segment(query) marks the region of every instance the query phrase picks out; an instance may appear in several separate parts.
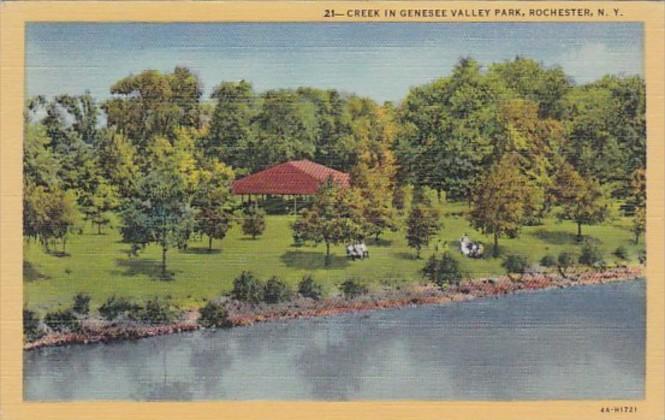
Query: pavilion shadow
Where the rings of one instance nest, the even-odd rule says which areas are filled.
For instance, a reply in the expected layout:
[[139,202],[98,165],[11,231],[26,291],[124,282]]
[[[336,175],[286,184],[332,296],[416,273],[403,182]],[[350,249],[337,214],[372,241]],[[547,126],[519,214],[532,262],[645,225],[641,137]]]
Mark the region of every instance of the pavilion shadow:
[[134,259],[116,259],[116,265],[119,267],[124,268],[124,271],[118,270],[113,272],[113,274],[121,274],[119,275],[130,277],[138,275],[144,275],[155,280],[174,280],[176,272],[169,270],[167,270],[166,276],[162,275],[161,265],[161,261],[154,259],[132,258]]
[[325,262],[325,252],[289,251],[280,256],[280,258],[283,263],[289,267],[294,268],[310,270],[323,269],[341,269],[347,267],[349,264],[349,260],[344,256],[339,256],[331,253],[329,260],[330,260],[330,264],[326,267]]

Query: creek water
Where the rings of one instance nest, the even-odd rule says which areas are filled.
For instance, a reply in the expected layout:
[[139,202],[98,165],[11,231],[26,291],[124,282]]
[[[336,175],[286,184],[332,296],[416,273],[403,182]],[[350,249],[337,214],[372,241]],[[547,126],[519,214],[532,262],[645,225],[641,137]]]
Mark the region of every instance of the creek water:
[[24,396],[26,400],[215,400],[219,399],[320,400],[426,399],[437,400],[639,399],[644,397],[645,355],[645,280],[543,291],[450,304],[414,307],[311,319],[268,323],[226,330],[202,331],[106,344],[78,345],[24,352]]

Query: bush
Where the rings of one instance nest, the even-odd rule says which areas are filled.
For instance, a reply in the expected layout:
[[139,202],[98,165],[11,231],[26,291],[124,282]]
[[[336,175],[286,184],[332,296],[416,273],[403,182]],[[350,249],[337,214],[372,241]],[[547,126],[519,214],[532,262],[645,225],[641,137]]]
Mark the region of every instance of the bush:
[[613,253],[616,257],[622,260],[628,260],[629,258],[629,253],[626,247],[622,245],[622,246],[617,247]]
[[114,320],[120,316],[127,313],[128,311],[137,309],[137,305],[133,304],[127,299],[123,297],[117,297],[114,295],[108,298],[98,309],[98,311],[102,317],[108,321]]
[[540,265],[544,267],[553,267],[557,265],[557,260],[555,256],[549,254],[544,256],[543,256],[540,261]]
[[265,229],[265,211],[253,205],[249,205],[246,209],[244,213],[244,217],[242,225],[242,230],[244,234],[249,235],[254,239],[263,233]]
[[298,292],[302,297],[310,298],[316,300],[320,300],[323,295],[323,290],[321,285],[315,281],[312,275],[305,275],[301,281],[298,286]]
[[74,313],[72,309],[65,309],[61,310],[47,313],[44,319],[45,324],[53,331],[78,331],[80,324]]
[[89,304],[91,299],[90,296],[84,293],[78,293],[74,298],[74,300],[72,309],[76,314],[81,315],[89,315]]
[[175,320],[177,316],[177,311],[173,308],[171,304],[157,298],[147,300],[144,306],[134,305],[128,310],[128,315],[130,319],[150,324],[164,324],[169,323]]
[[28,309],[23,309],[23,331],[24,335],[27,340],[34,340],[42,336],[42,332],[40,328],[40,321],[39,317],[36,312]]
[[290,300],[291,295],[291,291],[288,286],[277,277],[273,275],[266,283],[264,287],[264,294],[263,299],[266,303],[273,304],[282,302]]
[[571,267],[575,265],[575,255],[569,252],[565,252],[560,253],[557,260],[558,264],[558,268],[562,276],[566,278],[566,271]]
[[514,254],[510,254],[503,260],[502,267],[505,268],[508,275],[515,274],[523,275],[525,273],[529,266],[528,258],[526,256]]
[[360,296],[360,295],[368,293],[367,287],[352,279],[349,279],[341,284],[341,290],[344,294],[345,298],[350,299]]
[[643,249],[638,252],[638,259],[641,265],[642,264],[646,264],[647,258],[646,250]]
[[264,296],[264,291],[262,283],[250,272],[244,270],[238,277],[234,279],[234,286],[231,295],[236,300],[255,304],[261,302]]
[[200,316],[197,323],[206,328],[228,327],[232,326],[228,317],[228,312],[222,304],[210,301],[199,310]]
[[444,252],[440,260],[437,260],[436,256],[431,256],[422,271],[424,276],[441,288],[448,284],[459,284],[463,276],[460,266],[459,261],[452,256],[449,252]]
[[579,263],[584,265],[591,266],[598,265],[603,259],[602,253],[598,247],[594,244],[588,241],[582,246],[581,253],[578,260]]

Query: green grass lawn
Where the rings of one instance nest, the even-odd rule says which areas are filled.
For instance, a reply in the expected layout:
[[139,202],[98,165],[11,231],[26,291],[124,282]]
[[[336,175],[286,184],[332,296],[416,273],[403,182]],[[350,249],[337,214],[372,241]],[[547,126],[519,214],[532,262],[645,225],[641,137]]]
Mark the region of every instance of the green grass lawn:
[[[348,261],[342,245],[332,247],[333,258],[330,267],[324,267],[325,245],[293,247],[290,225],[294,216],[268,216],[265,234],[254,240],[243,235],[239,226],[234,226],[223,241],[214,241],[212,254],[207,252],[207,238],[190,242],[188,251],[173,249],[168,252],[168,270],[173,273],[173,280],[160,280],[160,249],[152,244],[137,257],[130,258],[128,254],[130,246],[121,242],[119,232],[107,229],[106,234],[99,235],[88,225],[82,235],[72,235],[67,245],[68,256],[47,255],[37,243],[24,242],[24,298],[26,306],[41,313],[59,306],[70,305],[74,294],[84,291],[92,296],[91,308],[96,308],[109,296],[114,294],[140,300],[157,296],[173,298],[173,302],[186,308],[201,306],[203,301],[231,290],[233,279],[243,270],[250,270],[264,280],[275,274],[294,287],[304,274],[311,273],[330,293],[345,279],[356,278],[365,281],[371,286],[394,285],[421,280],[420,270],[438,242],[455,251],[455,241],[466,232],[473,240],[482,240],[488,249],[492,240],[472,229],[460,212],[467,211],[464,204],[448,203],[443,206],[443,228],[438,238],[423,251],[421,260],[415,260],[415,251],[407,246],[403,231],[385,233],[378,244],[369,239],[370,260]],[[579,251],[580,244],[575,240],[576,226],[570,222],[559,222],[552,218],[540,226],[525,227],[519,238],[500,240],[502,254],[515,253],[527,255],[531,262],[538,262],[544,254],[556,255],[562,251]],[[633,244],[629,218],[620,218],[602,225],[583,227],[584,236],[598,240],[609,264],[617,259],[611,254],[620,244],[628,248],[632,262],[637,261],[637,253],[645,244]],[[463,269],[475,278],[503,273],[500,258],[468,259],[460,256]]]

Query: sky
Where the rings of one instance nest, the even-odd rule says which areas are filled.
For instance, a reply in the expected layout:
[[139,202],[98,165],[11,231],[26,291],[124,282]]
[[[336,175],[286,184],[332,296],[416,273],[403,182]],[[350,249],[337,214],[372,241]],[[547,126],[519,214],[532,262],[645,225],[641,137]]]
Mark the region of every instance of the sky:
[[460,57],[470,56],[484,65],[511,59],[518,55],[533,58],[547,66],[559,65],[578,83],[587,83],[607,74],[643,75],[643,26],[638,23],[351,23],[344,24],[300,23],[208,23],[204,24],[100,23],[29,23],[26,32],[27,95],[80,94],[87,90],[98,99],[108,98],[110,85],[124,77],[149,68],[171,72],[176,65],[186,65],[201,78],[206,99],[214,87],[222,81],[248,80],[258,92],[270,89],[305,86],[336,89],[369,97],[381,102],[388,100],[397,102],[405,96],[409,88],[449,74]]

